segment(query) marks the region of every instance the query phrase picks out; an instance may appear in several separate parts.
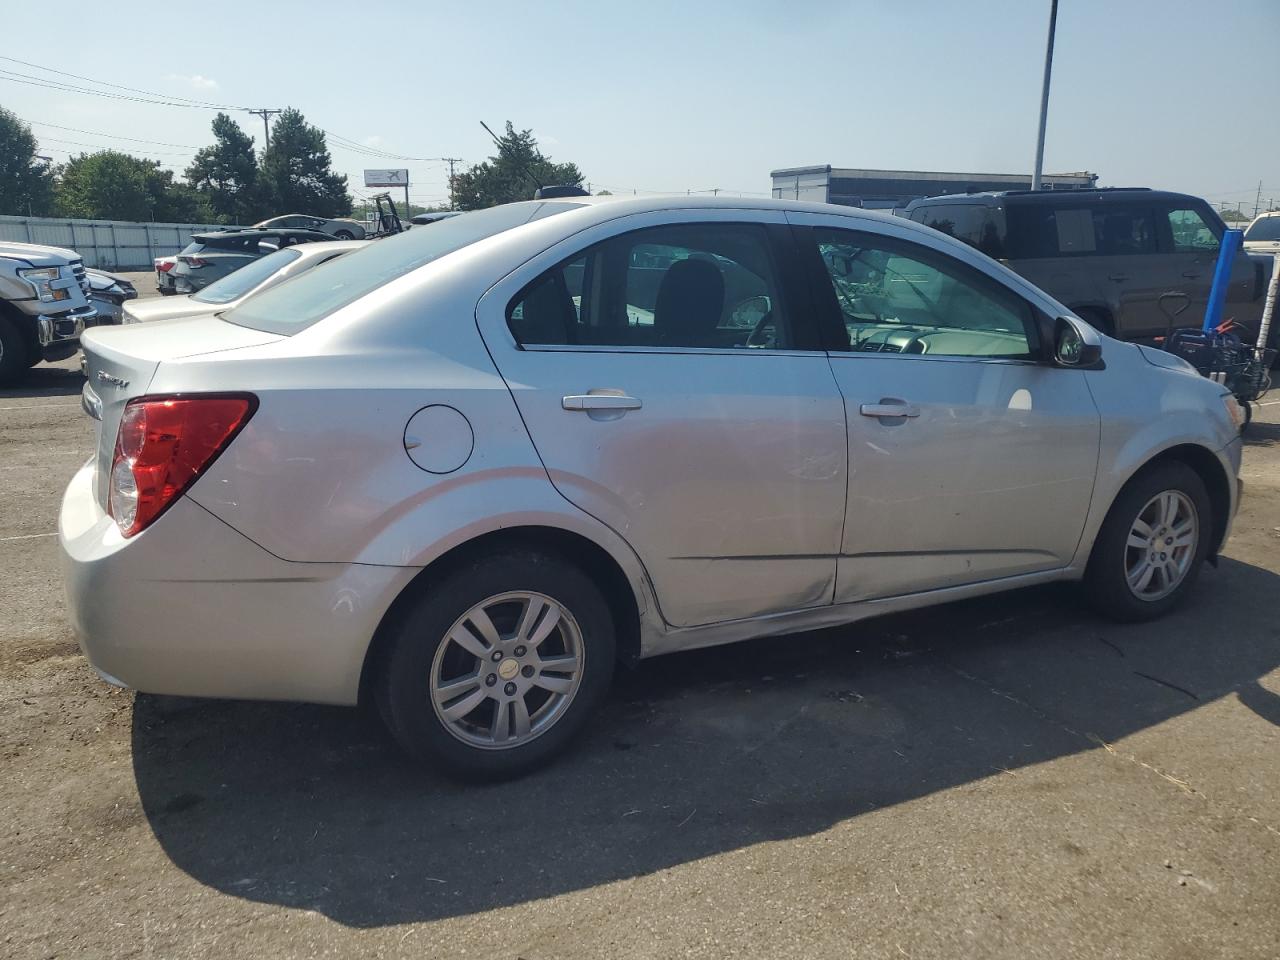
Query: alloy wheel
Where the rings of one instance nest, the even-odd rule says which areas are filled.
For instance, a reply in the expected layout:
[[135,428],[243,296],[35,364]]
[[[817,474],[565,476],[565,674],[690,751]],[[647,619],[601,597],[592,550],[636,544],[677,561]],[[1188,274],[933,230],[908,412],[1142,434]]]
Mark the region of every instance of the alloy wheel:
[[430,674],[430,697],[437,718],[452,735],[470,746],[493,750],[519,747],[549,729],[564,715],[582,683],[585,650],[580,629],[569,611],[545,594],[525,591],[501,593],[477,603],[455,622],[434,654]]
[[1166,490],[1151,498],[1139,512],[1132,525],[1125,544],[1125,567],[1127,584],[1134,596],[1145,601],[1157,601],[1171,594],[1186,577],[1196,556],[1199,536],[1199,520],[1193,501],[1179,490]]

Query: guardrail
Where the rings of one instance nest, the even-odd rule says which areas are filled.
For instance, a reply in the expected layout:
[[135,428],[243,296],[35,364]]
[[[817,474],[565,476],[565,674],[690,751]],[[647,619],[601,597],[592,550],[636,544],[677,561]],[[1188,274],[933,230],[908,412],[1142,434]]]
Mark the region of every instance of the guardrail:
[[154,258],[176,254],[189,243],[192,234],[212,230],[227,229],[226,225],[191,223],[154,223],[102,220],[0,216],[0,241],[14,241],[62,247],[74,250],[82,257],[86,266],[111,271],[152,269]]

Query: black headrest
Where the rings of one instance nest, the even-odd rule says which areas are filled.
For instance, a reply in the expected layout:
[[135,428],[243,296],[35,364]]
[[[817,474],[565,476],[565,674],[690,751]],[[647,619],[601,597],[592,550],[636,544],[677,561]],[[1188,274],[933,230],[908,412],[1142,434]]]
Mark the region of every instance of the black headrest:
[[714,332],[718,325],[724,305],[725,287],[722,274],[715,264],[704,260],[687,259],[674,262],[663,276],[656,299],[654,311],[654,328],[660,340],[669,340],[684,346],[714,345]]

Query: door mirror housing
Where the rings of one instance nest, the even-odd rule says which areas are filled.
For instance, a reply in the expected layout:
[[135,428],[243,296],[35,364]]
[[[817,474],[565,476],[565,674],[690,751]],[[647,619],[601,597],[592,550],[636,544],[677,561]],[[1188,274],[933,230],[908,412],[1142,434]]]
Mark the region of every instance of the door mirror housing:
[[1102,347],[1100,335],[1095,329],[1077,318],[1069,316],[1059,316],[1055,322],[1053,361],[1056,366],[1078,369],[1099,369],[1103,367]]

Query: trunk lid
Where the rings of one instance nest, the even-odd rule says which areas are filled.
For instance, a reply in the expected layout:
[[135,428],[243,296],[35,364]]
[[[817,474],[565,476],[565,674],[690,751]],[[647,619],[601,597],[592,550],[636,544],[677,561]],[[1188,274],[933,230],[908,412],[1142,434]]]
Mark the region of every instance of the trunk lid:
[[119,423],[129,400],[145,395],[161,363],[217,352],[260,346],[282,340],[282,336],[233,325],[207,315],[152,324],[90,328],[82,337],[86,379],[81,400],[85,410],[96,422],[95,491],[100,507],[107,508],[109,477]]

